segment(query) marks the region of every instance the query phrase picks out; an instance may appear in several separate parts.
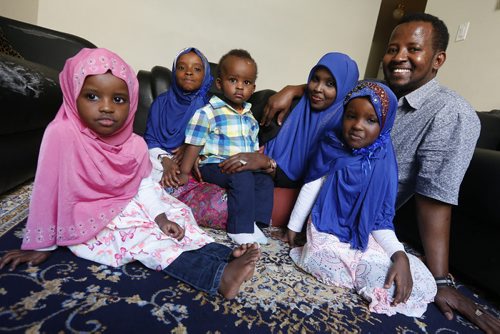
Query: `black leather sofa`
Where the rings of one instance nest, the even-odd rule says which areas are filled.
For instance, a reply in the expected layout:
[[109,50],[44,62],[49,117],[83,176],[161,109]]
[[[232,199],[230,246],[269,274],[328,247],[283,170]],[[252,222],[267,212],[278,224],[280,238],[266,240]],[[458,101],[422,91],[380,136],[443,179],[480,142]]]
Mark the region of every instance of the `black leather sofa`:
[[[488,112],[478,112],[481,124],[481,131],[472,160],[463,180],[460,190],[458,206],[453,207],[451,228],[450,249],[450,270],[456,277],[481,289],[483,293],[490,294],[495,300],[500,301],[500,110],[493,110]],[[395,220],[396,230],[399,237],[417,248],[421,249],[415,217],[414,201],[409,201],[398,212]]]
[[49,122],[53,119],[61,104],[62,98],[58,82],[58,75],[64,66],[65,60],[78,52],[82,48],[87,47],[94,48],[94,44],[79,37],[0,16],[0,30],[2,45],[0,52],[0,104],[3,116],[0,126],[0,194],[28,180],[34,176],[42,135]]

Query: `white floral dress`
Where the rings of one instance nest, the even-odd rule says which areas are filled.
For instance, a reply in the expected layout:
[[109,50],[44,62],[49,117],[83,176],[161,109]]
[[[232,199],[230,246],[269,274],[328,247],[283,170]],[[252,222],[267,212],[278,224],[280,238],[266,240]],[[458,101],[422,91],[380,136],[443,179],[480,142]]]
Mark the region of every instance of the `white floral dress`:
[[[157,182],[153,182],[152,178],[148,177],[142,180],[138,193],[120,214],[113,219],[109,224],[94,237],[86,242],[81,244],[69,246],[69,248],[76,256],[110,266],[117,267],[136,260],[141,262],[147,267],[158,271],[163,269],[171,263],[183,252],[198,249],[214,240],[198,227],[189,207],[166,193]],[[180,241],[172,238],[163,233],[153,219],[162,212],[172,221],[184,228],[185,232],[184,238]]]

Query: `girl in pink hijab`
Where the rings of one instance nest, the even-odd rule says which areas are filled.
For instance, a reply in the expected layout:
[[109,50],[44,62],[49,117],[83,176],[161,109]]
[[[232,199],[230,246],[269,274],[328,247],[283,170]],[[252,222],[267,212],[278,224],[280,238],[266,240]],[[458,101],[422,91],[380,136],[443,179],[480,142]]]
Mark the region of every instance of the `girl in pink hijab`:
[[75,255],[102,264],[116,267],[137,260],[149,268],[164,272],[200,290],[213,294],[220,292],[225,298],[235,298],[243,281],[251,277],[260,254],[257,244],[245,244],[233,250],[216,242],[197,226],[190,209],[184,204],[164,192],[159,184],[151,179],[151,165],[146,144],[142,138],[131,131],[138,101],[138,83],[134,71],[117,55],[105,49],[84,49],[67,61],[60,75],[63,102],[57,115],[47,128],[43,137],[28,218],[21,250],[9,251],[0,261],[0,270],[8,264],[13,271],[20,263],[40,264],[59,246],[67,246]]

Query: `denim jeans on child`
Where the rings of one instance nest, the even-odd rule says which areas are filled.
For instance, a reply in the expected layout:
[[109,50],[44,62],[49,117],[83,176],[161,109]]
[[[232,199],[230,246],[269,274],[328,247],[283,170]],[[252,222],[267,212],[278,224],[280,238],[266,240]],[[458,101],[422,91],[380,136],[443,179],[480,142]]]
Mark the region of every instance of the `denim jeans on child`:
[[273,205],[274,185],[273,181],[270,175],[266,173],[258,171],[245,171],[232,174],[223,174],[218,164],[206,164],[199,167],[204,181],[216,184],[227,189],[228,205],[228,219],[226,232],[231,233],[254,233],[254,222],[260,222],[269,225],[271,218]]
[[202,291],[212,294],[216,294],[220,285],[221,278],[224,270],[231,257],[232,249],[224,245],[213,242],[199,249],[184,252],[173,261],[170,265],[163,269],[164,272],[173,277],[190,285],[196,289]]

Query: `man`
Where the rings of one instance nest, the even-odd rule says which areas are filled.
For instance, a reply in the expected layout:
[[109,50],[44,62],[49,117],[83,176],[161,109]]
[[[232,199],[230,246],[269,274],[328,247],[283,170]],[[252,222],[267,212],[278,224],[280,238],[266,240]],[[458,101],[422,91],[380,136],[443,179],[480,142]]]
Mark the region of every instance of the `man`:
[[[393,140],[398,162],[399,181],[397,204],[398,208],[410,198],[415,195],[418,225],[428,267],[435,278],[438,286],[435,302],[447,319],[452,320],[454,310],[463,315],[486,332],[500,333],[500,321],[479,307],[455,288],[448,269],[451,205],[457,205],[460,184],[471,159],[480,129],[480,123],[472,107],[456,93],[440,85],[435,78],[438,71],[445,61],[449,35],[445,24],[434,15],[419,13],[405,17],[393,30],[383,62],[384,75],[389,86],[399,99],[398,112],[391,136]],[[268,101],[261,124],[269,124],[274,115],[279,111],[278,124],[283,119],[291,98],[304,93],[304,86],[288,86]]]

